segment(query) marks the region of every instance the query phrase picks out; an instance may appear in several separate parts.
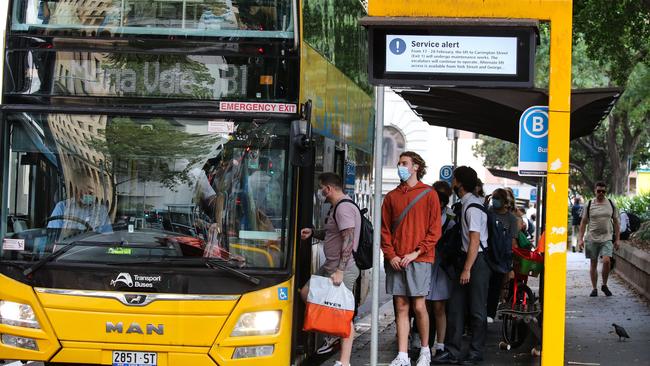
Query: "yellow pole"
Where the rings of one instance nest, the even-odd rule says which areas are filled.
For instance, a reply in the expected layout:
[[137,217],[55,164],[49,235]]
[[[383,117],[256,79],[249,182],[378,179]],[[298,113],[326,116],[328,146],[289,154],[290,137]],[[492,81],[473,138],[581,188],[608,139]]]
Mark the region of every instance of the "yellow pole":
[[549,126],[546,213],[546,243],[544,289],[542,366],[562,365],[564,360],[565,303],[566,299],[566,259],[569,153],[572,24],[572,0],[461,0],[432,2],[428,0],[395,1],[391,0],[368,0],[368,15],[374,17],[437,17],[460,18],[509,18],[546,20],[551,22],[549,110]]

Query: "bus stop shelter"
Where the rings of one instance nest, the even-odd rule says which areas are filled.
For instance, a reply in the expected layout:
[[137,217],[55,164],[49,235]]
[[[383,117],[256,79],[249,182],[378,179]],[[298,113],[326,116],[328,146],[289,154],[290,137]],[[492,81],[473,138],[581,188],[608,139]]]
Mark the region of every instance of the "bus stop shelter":
[[[425,121],[432,125],[463,130],[493,137],[518,144],[519,119],[523,112],[531,106],[548,106],[548,95],[545,90],[535,89],[487,88],[452,87],[444,88],[437,87],[426,90],[414,90],[404,89],[395,91],[409,104],[413,111]],[[571,91],[571,117],[570,136],[571,140],[591,134],[609,113],[621,94],[621,89],[614,88],[604,89],[577,89]]]

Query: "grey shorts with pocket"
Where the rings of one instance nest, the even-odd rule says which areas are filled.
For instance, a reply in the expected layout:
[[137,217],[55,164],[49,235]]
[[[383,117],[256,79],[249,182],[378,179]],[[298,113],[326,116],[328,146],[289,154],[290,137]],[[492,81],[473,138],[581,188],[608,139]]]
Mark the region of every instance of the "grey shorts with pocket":
[[[344,273],[343,283],[346,287],[348,289],[354,294],[355,287],[357,279],[360,275],[360,271],[358,267],[354,264],[349,266]],[[316,274],[320,276],[327,277],[331,277],[332,273],[326,270],[324,267],[320,267]]]
[[387,293],[396,296],[419,297],[428,295],[430,290],[432,264],[424,262],[412,262],[404,269],[397,271],[392,268],[389,261],[385,261],[384,264],[386,275],[386,289]]

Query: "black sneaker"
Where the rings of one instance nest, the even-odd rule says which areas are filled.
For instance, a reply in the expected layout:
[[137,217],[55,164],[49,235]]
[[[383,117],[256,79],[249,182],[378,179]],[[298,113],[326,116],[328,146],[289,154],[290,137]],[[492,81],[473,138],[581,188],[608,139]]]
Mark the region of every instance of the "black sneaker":
[[593,289],[591,293],[590,292],[590,297],[597,297],[598,295],[597,289]]
[[483,359],[481,356],[471,355],[469,357],[464,360],[463,360],[462,364],[465,365],[475,365],[480,363],[484,360]]
[[609,297],[610,296],[612,296],[612,292],[610,291],[606,285],[602,285],[601,289],[604,294]]
[[455,365],[460,364],[460,361],[454,357],[452,353],[448,350],[446,349],[440,352],[436,352],[436,355],[432,358],[431,363],[434,364],[440,365],[449,364],[453,364]]

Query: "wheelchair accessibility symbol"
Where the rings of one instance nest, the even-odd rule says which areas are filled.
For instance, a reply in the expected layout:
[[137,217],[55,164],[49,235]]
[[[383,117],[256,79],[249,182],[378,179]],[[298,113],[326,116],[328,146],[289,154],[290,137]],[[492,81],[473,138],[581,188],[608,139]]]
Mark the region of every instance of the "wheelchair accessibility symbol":
[[282,288],[278,288],[278,299],[282,301],[287,301],[288,299],[288,288],[286,287],[280,287]]

